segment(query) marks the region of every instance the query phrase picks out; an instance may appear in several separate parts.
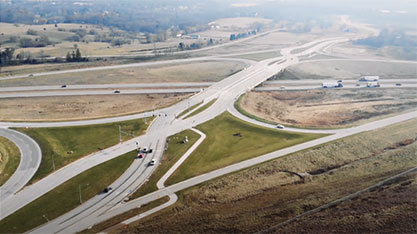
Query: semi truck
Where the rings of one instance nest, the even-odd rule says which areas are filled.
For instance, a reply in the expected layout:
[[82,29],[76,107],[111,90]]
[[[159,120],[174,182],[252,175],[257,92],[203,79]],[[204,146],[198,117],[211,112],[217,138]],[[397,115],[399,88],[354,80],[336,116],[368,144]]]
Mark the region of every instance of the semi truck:
[[379,82],[374,82],[376,81],[372,82],[368,82],[367,85],[368,88],[375,87],[380,87],[380,86]]
[[373,81],[377,81],[379,80],[379,76],[361,76],[359,80],[360,81],[364,81],[368,82]]

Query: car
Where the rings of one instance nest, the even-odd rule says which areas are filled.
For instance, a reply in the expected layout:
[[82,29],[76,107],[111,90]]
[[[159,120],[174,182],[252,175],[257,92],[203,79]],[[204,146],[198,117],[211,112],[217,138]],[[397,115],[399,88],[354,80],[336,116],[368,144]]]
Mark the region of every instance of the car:
[[339,80],[336,82],[341,83],[342,83],[342,80]]
[[106,187],[103,191],[103,193],[107,193],[113,189],[110,187]]
[[401,83],[397,83],[394,85],[398,86],[402,86],[402,84]]
[[279,129],[284,129],[284,126],[280,124],[279,123],[276,127]]
[[356,83],[356,86],[360,86],[360,83]]
[[33,74],[29,74],[29,77],[33,77],[34,75]]
[[115,90],[114,93],[120,93],[120,90]]
[[145,155],[142,153],[138,153],[137,157],[139,158],[143,158]]
[[281,91],[282,90],[287,88],[284,86],[280,86]]
[[146,152],[148,153],[152,153],[153,151],[154,150],[150,149]]
[[60,88],[66,88],[68,86],[65,84],[60,86],[62,87]]
[[148,148],[146,147],[142,148],[141,150],[143,153],[147,153],[148,152]]
[[156,159],[152,159],[149,163],[150,166],[152,166],[156,164],[157,160]]

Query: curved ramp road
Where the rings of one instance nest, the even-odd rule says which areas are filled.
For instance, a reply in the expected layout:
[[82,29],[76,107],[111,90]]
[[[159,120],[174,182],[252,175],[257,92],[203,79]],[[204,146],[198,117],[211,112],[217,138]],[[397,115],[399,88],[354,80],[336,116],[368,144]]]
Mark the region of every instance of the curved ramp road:
[[[20,149],[21,159],[18,167],[14,174],[9,178],[7,182],[0,187],[0,192],[1,204],[4,204],[3,201],[23,188],[33,176],[39,167],[40,165],[42,156],[40,147],[34,140],[24,134],[21,133],[14,130],[0,128],[0,136],[6,137],[14,143]],[[4,205],[0,205],[0,213],[2,210]]]

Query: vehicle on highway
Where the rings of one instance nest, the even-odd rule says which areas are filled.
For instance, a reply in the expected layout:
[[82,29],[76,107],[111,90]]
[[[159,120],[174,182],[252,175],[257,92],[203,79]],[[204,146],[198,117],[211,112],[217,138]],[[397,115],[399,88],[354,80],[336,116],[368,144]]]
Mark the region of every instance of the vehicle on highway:
[[368,82],[367,85],[368,88],[376,87],[380,87],[380,86],[379,82]]
[[394,85],[398,86],[402,86],[402,84],[401,83],[397,83]]
[[142,153],[147,153],[148,152],[148,148],[147,147],[143,147],[141,150]]
[[357,83],[356,86],[359,87],[360,85],[360,83]]
[[360,81],[377,81],[379,80],[379,76],[361,76],[359,80]]
[[342,80],[339,80],[336,82],[341,83],[342,83]]
[[32,74],[27,75],[30,77],[31,77],[35,76]]
[[138,153],[137,156],[139,158],[144,158],[145,154],[144,156],[144,153]]
[[68,86],[65,84],[60,86],[62,87],[60,88],[66,88]]
[[156,164],[157,160],[156,159],[152,159],[149,163],[150,166],[152,166]]
[[120,93],[120,90],[115,90],[114,93]]
[[281,91],[282,90],[287,88],[284,86],[280,86]]
[[325,82],[321,84],[322,86],[322,88],[342,88],[343,86],[343,84],[339,82]]
[[107,193],[113,189],[110,187],[106,187],[103,191],[103,193]]
[[279,129],[284,129],[284,126],[280,124],[279,123],[276,127]]

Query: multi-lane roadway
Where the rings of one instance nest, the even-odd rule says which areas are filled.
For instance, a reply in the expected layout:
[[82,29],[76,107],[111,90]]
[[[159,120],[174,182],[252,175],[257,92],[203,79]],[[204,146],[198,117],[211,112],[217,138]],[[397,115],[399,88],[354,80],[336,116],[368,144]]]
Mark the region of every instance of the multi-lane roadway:
[[[2,219],[37,198],[78,174],[94,166],[135,149],[137,141],[143,146],[154,148],[154,152],[150,154],[143,160],[136,160],[122,176],[111,185],[114,189],[109,193],[98,195],[70,212],[34,230],[37,233],[53,233],[60,232],[71,233],[83,230],[94,224],[163,196],[170,196],[170,204],[176,200],[175,192],[231,172],[239,170],[275,158],[320,144],[361,132],[378,128],[417,117],[417,112],[413,112],[392,118],[382,120],[350,129],[328,130],[306,130],[307,132],[332,133],[332,135],[264,155],[186,180],[177,184],[164,188],[163,181],[158,186],[160,190],[130,202],[124,203],[123,201],[129,194],[140,186],[151,174],[155,167],[148,166],[150,159],[160,159],[164,150],[166,137],[205,122],[217,116],[225,111],[229,111],[236,116],[250,121],[235,110],[233,104],[240,95],[254,88],[276,73],[289,66],[299,63],[300,57],[312,54],[335,43],[347,41],[347,38],[326,38],[305,44],[301,46],[281,50],[282,57],[269,59],[253,64],[246,69],[206,88],[187,100],[167,108],[152,112],[129,116],[118,117],[96,120],[76,121],[49,123],[0,123],[0,126],[9,127],[45,127],[70,126],[102,123],[120,121],[156,115],[158,116],[153,122],[148,130],[147,134],[99,152],[93,154],[64,167],[36,183],[7,198],[1,208],[0,218]],[[186,119],[179,119],[175,117],[189,106],[202,102],[207,103],[216,98],[215,103],[206,110],[196,115]],[[128,223],[141,217],[137,217],[124,222]],[[152,211],[168,206],[166,204]],[[296,53],[292,51],[301,51]]]

